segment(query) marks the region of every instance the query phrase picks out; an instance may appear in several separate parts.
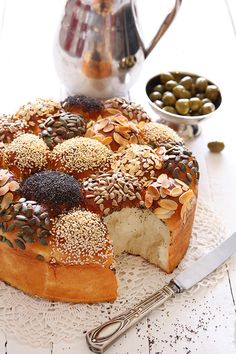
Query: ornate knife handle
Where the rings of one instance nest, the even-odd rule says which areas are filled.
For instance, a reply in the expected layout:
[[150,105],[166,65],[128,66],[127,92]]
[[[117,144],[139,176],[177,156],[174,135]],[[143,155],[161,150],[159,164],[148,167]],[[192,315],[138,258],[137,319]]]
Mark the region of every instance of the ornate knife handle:
[[125,332],[132,326],[139,321],[155,308],[159,306],[164,302],[175,294],[181,292],[180,288],[172,281],[154,294],[149,297],[145,300],[141,302],[133,308],[116,317],[94,329],[87,333],[86,337],[87,343],[91,351],[95,353],[103,353],[110,346]]

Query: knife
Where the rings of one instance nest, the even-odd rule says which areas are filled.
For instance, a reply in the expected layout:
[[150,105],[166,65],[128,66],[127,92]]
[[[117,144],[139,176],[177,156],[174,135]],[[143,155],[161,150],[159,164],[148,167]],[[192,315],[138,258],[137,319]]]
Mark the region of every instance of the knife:
[[187,269],[183,271],[169,282],[169,284],[164,286],[164,287],[131,309],[117,316],[87,333],[86,340],[90,350],[95,353],[103,353],[125,332],[132,326],[139,321],[155,308],[159,306],[168,299],[179,293],[189,289],[203,279],[226,261],[231,256],[236,252],[236,231],[228,239],[212,251],[195,262]]

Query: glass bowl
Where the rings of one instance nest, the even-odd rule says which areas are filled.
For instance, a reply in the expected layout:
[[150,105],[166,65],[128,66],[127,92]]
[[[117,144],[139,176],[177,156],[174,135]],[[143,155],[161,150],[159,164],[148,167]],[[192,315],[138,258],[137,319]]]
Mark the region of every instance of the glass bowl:
[[[212,85],[217,86],[219,92],[217,98],[213,101],[215,108],[215,110],[206,114],[201,114],[197,112],[190,112],[190,114],[182,115],[178,113],[173,113],[169,112],[158,106],[155,102],[150,99],[150,94],[154,91],[154,87],[163,83],[161,81],[161,76],[164,73],[161,73],[149,79],[146,85],[146,93],[149,103],[154,111],[157,113],[161,120],[161,122],[168,125],[177,131],[181,136],[190,138],[199,135],[200,129],[199,123],[213,115],[220,106],[222,101],[221,93],[218,86],[211,81],[206,78],[208,85]],[[195,84],[196,78],[204,77],[193,73],[178,71],[172,71],[167,73],[169,73],[173,76],[175,81],[179,82],[183,77],[190,76]],[[200,94],[201,99],[206,98],[204,90],[200,92],[191,93],[191,97],[199,96]],[[171,89],[165,91],[173,92]]]

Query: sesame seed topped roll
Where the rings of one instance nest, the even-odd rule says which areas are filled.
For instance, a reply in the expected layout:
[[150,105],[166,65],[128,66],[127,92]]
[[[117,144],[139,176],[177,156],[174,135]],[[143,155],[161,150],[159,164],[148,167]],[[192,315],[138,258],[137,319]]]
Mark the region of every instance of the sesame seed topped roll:
[[151,122],[146,124],[141,128],[141,130],[142,136],[146,144],[148,144],[152,146],[153,147],[170,145],[172,146],[176,145],[183,144],[183,139],[179,137],[175,131],[167,126],[157,123]]
[[42,139],[39,138],[35,135],[27,133],[21,135],[5,146],[3,158],[3,165],[11,171],[12,171],[17,178],[22,179],[27,177],[32,174],[43,170],[47,168],[48,164],[48,158],[49,150],[47,146]]
[[71,174],[76,178],[81,179],[87,177],[92,173],[96,173],[96,171],[106,171],[110,169],[110,165],[113,157],[113,152],[101,143],[94,139],[87,138],[81,137],[77,137],[68,140],[54,147],[51,154],[51,168],[54,170],[60,171]]
[[93,263],[101,265],[106,265],[110,263],[113,252],[108,236],[108,232],[106,227],[98,215],[95,214],[88,211],[84,211],[77,209],[75,209],[65,214],[61,214],[52,221],[52,226],[51,233],[53,236],[51,257],[55,259],[57,263],[60,263],[68,265],[83,265]]

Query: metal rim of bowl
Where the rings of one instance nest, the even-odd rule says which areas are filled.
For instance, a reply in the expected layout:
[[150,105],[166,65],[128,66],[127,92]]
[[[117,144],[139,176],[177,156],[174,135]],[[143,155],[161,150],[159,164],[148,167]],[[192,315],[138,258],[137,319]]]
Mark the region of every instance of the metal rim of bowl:
[[[195,116],[191,116],[187,115],[186,116],[172,113],[165,111],[157,106],[154,102],[150,100],[149,95],[151,93],[150,88],[160,83],[160,80],[158,83],[158,78],[160,77],[161,73],[157,75],[150,78],[147,83],[145,89],[146,94],[148,98],[149,103],[154,110],[158,112],[161,118],[167,121],[178,124],[187,124],[194,125],[210,117],[220,106],[222,102],[222,96],[220,90],[219,91],[219,96],[217,100],[217,104],[215,110],[215,111],[209,113],[204,115]],[[197,74],[183,71],[167,71],[170,73],[174,75],[185,76],[190,76],[194,78],[203,77],[205,77]],[[219,88],[216,84],[206,78],[209,84],[215,85]]]

